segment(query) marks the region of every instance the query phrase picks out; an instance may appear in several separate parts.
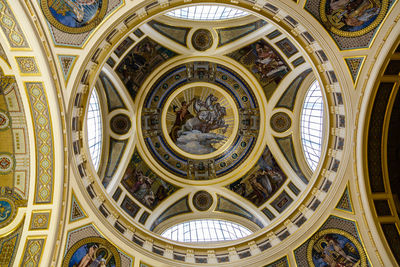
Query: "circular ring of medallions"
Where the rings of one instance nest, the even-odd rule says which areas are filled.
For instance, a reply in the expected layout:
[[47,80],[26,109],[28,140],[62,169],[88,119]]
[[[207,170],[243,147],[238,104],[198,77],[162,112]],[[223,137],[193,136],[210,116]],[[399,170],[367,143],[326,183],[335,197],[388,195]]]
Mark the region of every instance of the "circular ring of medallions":
[[123,114],[117,114],[111,118],[110,123],[111,130],[115,133],[119,135],[123,135],[129,132],[129,131],[131,127],[131,121],[129,117],[127,115]]
[[181,64],[168,70],[150,86],[139,106],[139,139],[141,139],[142,148],[149,157],[151,162],[156,162],[173,178],[177,177],[189,180],[208,180],[225,177],[244,164],[252,153],[260,134],[260,110],[259,101],[260,95],[235,71],[221,64],[205,61],[195,61],[189,63]]
[[212,46],[213,42],[213,38],[211,33],[209,30],[203,29],[199,29],[194,32],[192,38],[192,44],[195,49],[200,51],[204,51],[208,49]]
[[291,126],[291,119],[288,114],[287,114],[283,112],[276,112],[278,113],[273,114],[270,121],[271,128],[275,131],[279,133],[281,133],[287,131]]
[[208,192],[204,191],[199,191],[194,194],[192,201],[195,208],[200,211],[207,211],[212,206],[213,202],[213,197]]

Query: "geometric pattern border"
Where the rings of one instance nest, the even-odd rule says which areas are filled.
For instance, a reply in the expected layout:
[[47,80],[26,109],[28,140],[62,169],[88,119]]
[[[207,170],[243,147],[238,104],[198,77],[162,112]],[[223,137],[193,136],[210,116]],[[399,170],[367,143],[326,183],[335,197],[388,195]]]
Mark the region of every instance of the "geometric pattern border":
[[0,0],[0,26],[3,31],[5,36],[8,40],[10,47],[15,48],[29,48],[27,40],[18,23],[12,11],[8,5],[7,1],[3,0]]
[[49,227],[50,222],[51,212],[50,210],[46,211],[33,211],[29,228],[29,230],[47,230]]
[[43,83],[39,82],[25,82],[25,87],[29,98],[29,102],[35,131],[36,155],[37,168],[36,173],[35,204],[45,204],[52,203],[53,191],[54,160],[53,151],[53,134],[51,126],[51,120],[47,98],[44,89]]
[[15,57],[15,59],[18,65],[20,72],[21,75],[40,75],[40,72],[38,67],[36,61],[35,57],[32,57],[25,56],[21,57]]
[[20,264],[20,266],[38,267],[40,266],[40,262],[42,255],[43,250],[45,245],[46,237],[28,237],[25,245],[24,254]]

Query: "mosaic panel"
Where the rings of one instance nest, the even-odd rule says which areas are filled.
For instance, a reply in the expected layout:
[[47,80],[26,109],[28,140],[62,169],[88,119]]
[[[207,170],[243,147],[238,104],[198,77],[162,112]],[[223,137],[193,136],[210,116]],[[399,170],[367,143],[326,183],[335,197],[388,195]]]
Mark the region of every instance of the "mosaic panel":
[[365,57],[355,57],[353,58],[345,58],[345,61],[349,70],[354,83],[356,83],[358,76],[364,61]]
[[366,253],[361,242],[355,222],[334,216],[330,216],[317,232],[312,235],[309,239],[294,251],[295,259],[298,266],[314,266],[318,267],[327,266],[370,266]]
[[186,27],[179,27],[167,25],[154,20],[148,23],[151,27],[161,34],[186,47],[187,45],[187,36],[190,30],[190,28]]
[[42,252],[45,244],[46,239],[44,238],[29,238],[28,236],[28,240],[26,242],[23,256],[20,267],[21,266],[25,267],[39,267],[40,261],[42,256]]
[[155,227],[164,221],[170,218],[178,215],[187,213],[191,213],[192,211],[189,206],[189,203],[188,196],[185,196],[177,201],[171,205],[155,220],[150,228],[151,231],[153,231]]
[[29,228],[31,230],[45,230],[49,228],[51,213],[50,211],[34,211],[32,214],[31,220]]
[[346,187],[346,188],[336,207],[336,209],[345,210],[343,211],[353,212],[353,208],[352,207],[350,195],[348,187]]
[[[260,128],[259,115],[259,106],[251,87],[235,72],[224,66],[209,62],[200,62],[196,61],[177,66],[169,71],[157,80],[145,98],[141,115],[142,137],[147,148],[157,162],[167,171],[180,177],[193,180],[205,180],[218,178],[233,171],[245,161],[255,146]],[[201,81],[202,85],[194,84]]]
[[153,210],[159,203],[177,190],[178,188],[162,179],[151,170],[143,160],[136,150],[135,151],[125,172],[122,179],[122,184],[134,198],[147,207]]
[[266,146],[263,153],[254,167],[244,176],[226,187],[250,201],[258,207],[265,203],[282,185],[287,178],[277,163],[268,146]]
[[[132,266],[133,262],[132,258],[121,251],[108,240],[102,237],[102,236],[91,224],[71,231],[68,234],[63,263],[62,267],[77,266],[102,266],[101,263],[106,264],[103,266],[112,266],[119,267]],[[88,254],[93,257],[84,257]]]
[[0,25],[9,43],[10,47],[15,48],[29,48],[29,45],[25,36],[21,29],[21,28],[6,0],[0,0]]
[[70,222],[74,222],[85,218],[87,217],[86,214],[82,208],[76,197],[74,193],[72,193],[71,204],[70,212],[70,216],[69,220]]
[[256,42],[227,55],[227,56],[232,58],[239,62],[252,72],[263,88],[267,99],[271,97],[279,83],[290,70],[290,68],[277,51],[275,51],[265,40],[261,39]]
[[21,236],[23,230],[24,220],[23,220],[16,230],[13,231],[8,234],[0,239],[0,266],[13,266],[13,264],[15,260],[16,253],[20,242]]
[[53,166],[54,162],[53,151],[53,135],[51,125],[51,121],[48,103],[43,84],[39,82],[26,82],[25,85],[29,98],[29,102],[31,110],[33,122],[35,129],[36,147],[37,177],[36,183],[35,202],[43,204],[52,202],[53,186]]
[[150,75],[153,70],[169,59],[177,55],[176,53],[166,48],[147,37],[146,37],[131,50],[124,58],[121,63],[117,66],[116,71],[119,77],[129,92],[134,101],[137,93],[137,92],[146,78]]
[[375,34],[376,30],[385,17],[389,8],[393,2],[392,0],[345,0],[341,1],[325,0],[308,0],[305,5],[305,9],[309,11],[325,28],[331,35],[336,42],[340,49],[344,50],[349,49],[364,48],[368,47]]
[[51,34],[56,45],[78,47],[82,46],[95,28],[111,14],[125,2],[122,0],[107,0],[89,1],[73,0],[68,1],[60,0],[39,0],[42,11],[48,22],[48,24]]
[[71,73],[73,69],[77,59],[78,59],[78,56],[64,55],[58,55],[58,57],[61,68],[63,75],[63,79],[64,77],[65,84],[67,84]]
[[34,57],[29,57],[26,56],[22,57],[15,57],[17,63],[21,74],[24,75],[40,75],[40,72],[35,59]]
[[67,252],[64,258],[62,267],[73,266],[121,266],[121,258],[119,253],[117,249],[110,242],[105,239],[101,237],[88,237],[80,240],[73,245]]
[[218,36],[218,47],[229,43],[234,41],[255,31],[267,24],[268,23],[264,20],[259,20],[249,24],[243,25],[237,27],[221,28],[216,29]]

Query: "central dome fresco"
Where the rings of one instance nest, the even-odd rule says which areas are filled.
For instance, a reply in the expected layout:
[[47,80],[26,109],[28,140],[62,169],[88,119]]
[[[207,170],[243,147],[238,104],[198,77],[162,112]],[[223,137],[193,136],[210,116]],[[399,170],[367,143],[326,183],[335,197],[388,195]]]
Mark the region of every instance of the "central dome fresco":
[[154,160],[167,171],[176,176],[193,180],[208,180],[221,177],[228,174],[238,168],[246,160],[253,150],[259,135],[260,127],[260,110],[257,98],[248,84],[238,73],[223,65],[207,61],[195,61],[179,65],[167,70],[162,76],[153,83],[146,95],[139,111],[141,129],[139,136],[145,145],[142,149],[149,152]]
[[[85,181],[87,191],[102,215],[120,232],[133,242],[142,246],[148,235],[164,244],[166,236],[178,242],[211,242],[228,242],[236,238],[245,242],[251,238],[262,238],[258,241],[261,250],[267,236],[263,234],[277,226],[280,233],[285,233],[284,223],[289,216],[297,228],[308,219],[297,209],[301,205],[308,208],[311,215],[321,202],[317,196],[311,197],[311,189],[317,186],[327,191],[332,183],[328,178],[320,177],[323,162],[330,165],[329,170],[337,168],[337,162],[320,161],[320,157],[324,159],[328,144],[325,131],[330,119],[325,93],[319,86],[321,80],[314,62],[296,39],[272,22],[251,14],[214,21],[196,20],[183,24],[188,18],[172,17],[167,14],[152,17],[133,27],[124,28],[117,39],[111,31],[105,40],[113,45],[105,55],[88,93],[87,103],[94,107],[87,111],[85,129],[92,142],[83,151],[90,151],[89,156],[77,158],[81,178],[90,172],[94,180]],[[344,137],[331,135],[335,140],[328,143],[337,150],[343,149]],[[343,106],[342,94],[337,90],[335,102]],[[88,131],[95,123],[102,135]],[[318,51],[322,61],[326,56],[317,46],[312,47]],[[337,116],[337,128],[344,128]],[[136,229],[130,237],[130,229]],[[302,33],[301,38],[309,36]]]

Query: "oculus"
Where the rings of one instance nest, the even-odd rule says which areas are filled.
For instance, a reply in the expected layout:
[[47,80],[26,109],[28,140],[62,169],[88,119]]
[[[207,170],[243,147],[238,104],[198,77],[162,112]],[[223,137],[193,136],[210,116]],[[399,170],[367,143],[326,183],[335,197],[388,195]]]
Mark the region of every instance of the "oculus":
[[306,95],[303,105],[300,124],[302,145],[306,160],[311,169],[315,171],[320,160],[323,135],[323,117],[324,113],[322,93],[318,81],[315,81],[310,87]]
[[164,237],[175,241],[184,242],[205,242],[226,241],[239,239],[247,236],[253,233],[250,230],[243,226],[239,224],[232,222],[223,220],[209,219],[202,220],[194,220],[181,223],[173,226],[166,230],[162,235]]
[[237,18],[242,17],[248,15],[248,13],[242,10],[225,6],[219,5],[192,5],[194,6],[185,7],[174,10],[165,14],[169,16],[182,19],[193,20],[220,20]]

